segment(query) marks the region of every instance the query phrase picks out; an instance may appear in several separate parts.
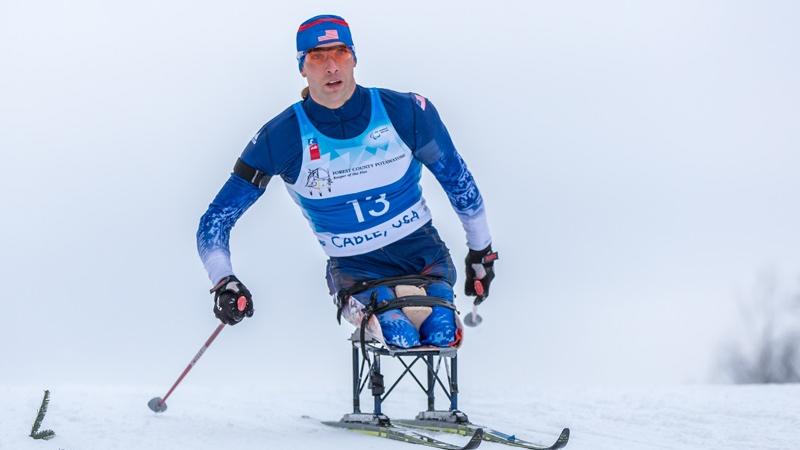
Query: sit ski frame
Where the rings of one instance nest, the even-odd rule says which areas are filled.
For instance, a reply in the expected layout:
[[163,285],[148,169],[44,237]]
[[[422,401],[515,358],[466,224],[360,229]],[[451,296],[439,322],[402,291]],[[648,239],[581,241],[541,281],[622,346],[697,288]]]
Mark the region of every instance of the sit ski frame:
[[[404,377],[410,375],[427,396],[427,411],[434,411],[435,397],[435,389],[437,382],[450,402],[450,411],[458,411],[457,356],[457,350],[453,348],[422,347],[409,349],[401,349],[381,346],[375,342],[369,342],[364,345],[368,355],[360,356],[358,341],[353,340],[352,350],[353,400],[353,414],[361,414],[360,396],[368,382],[373,398],[373,414],[382,415],[382,404]],[[406,368],[386,391],[381,368],[381,356],[387,356],[395,358]],[[419,360],[425,364],[427,373],[427,382],[424,386],[412,369]],[[439,371],[444,360],[447,385],[440,376]],[[413,358],[409,364],[404,358]],[[446,358],[450,359],[449,364]]]
[[[471,423],[466,414],[458,410],[458,360],[456,348],[422,347],[407,349],[384,346],[375,341],[361,343],[359,329],[350,338],[352,349],[352,392],[353,412],[345,415],[338,421],[323,421],[326,425],[348,429],[370,435],[449,450],[464,450],[477,448],[482,440],[535,450],[557,450],[567,445],[569,438],[569,429],[564,428],[555,443],[549,446],[537,444],[516,438],[516,436]],[[390,420],[382,411],[382,404],[406,375],[410,375],[427,397],[427,409],[419,413],[414,420]],[[381,355],[397,359],[404,367],[403,371],[387,390],[381,370]],[[466,445],[458,446],[429,437],[419,431],[450,433],[471,437]],[[445,411],[435,409],[435,392],[437,383],[449,401],[449,409]],[[373,397],[373,412],[362,413],[360,396],[368,386]],[[420,361],[425,364],[427,377],[425,384],[411,369]],[[444,378],[439,375],[444,361]]]

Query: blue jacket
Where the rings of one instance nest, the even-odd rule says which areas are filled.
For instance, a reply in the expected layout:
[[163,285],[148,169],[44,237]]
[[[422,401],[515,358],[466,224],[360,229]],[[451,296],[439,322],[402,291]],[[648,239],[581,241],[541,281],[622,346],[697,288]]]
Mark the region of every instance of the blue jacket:
[[[422,96],[412,93],[401,93],[379,88],[380,99],[397,133],[416,158],[428,168],[443,187],[467,234],[467,245],[474,250],[484,249],[491,242],[482,198],[473,178],[455,147],[433,104]],[[201,219],[197,235],[198,250],[212,283],[234,272],[230,262],[229,241],[230,231],[238,219],[265,191],[232,173]],[[293,107],[289,107],[264,125],[247,145],[240,157],[245,163],[271,176],[280,176],[286,183],[293,184],[298,178],[303,158],[303,148],[297,116]],[[313,101],[310,96],[301,103],[303,110],[317,130],[332,138],[347,139],[358,135],[364,131],[370,120],[371,102],[368,88],[357,86],[351,98],[338,109],[329,109]]]

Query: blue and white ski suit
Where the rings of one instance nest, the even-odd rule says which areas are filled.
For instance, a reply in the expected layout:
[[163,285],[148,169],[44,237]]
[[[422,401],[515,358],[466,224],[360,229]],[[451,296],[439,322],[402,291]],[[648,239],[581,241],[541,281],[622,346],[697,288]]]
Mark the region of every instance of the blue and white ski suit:
[[[316,103],[310,97],[290,107],[264,125],[248,144],[240,158],[247,164],[271,176],[281,176],[289,193],[301,209],[329,260],[326,274],[331,294],[360,280],[412,274],[426,274],[441,277],[442,281],[428,287],[428,293],[452,302],[456,272],[447,249],[435,230],[419,184],[422,164],[429,168],[444,189],[466,232],[468,247],[479,251],[491,243],[482,196],[432,103],[420,95],[358,86],[353,95],[342,107],[332,110]],[[238,219],[265,191],[232,173],[201,219],[197,235],[198,251],[212,283],[233,273],[228,242],[231,230]],[[387,343],[403,347],[425,344],[447,346],[454,340],[455,327],[452,310],[434,306],[434,311],[418,331],[399,310],[384,312],[379,318]],[[378,288],[378,300],[390,299],[395,295],[387,288]],[[369,291],[355,296],[363,302],[369,299]]]

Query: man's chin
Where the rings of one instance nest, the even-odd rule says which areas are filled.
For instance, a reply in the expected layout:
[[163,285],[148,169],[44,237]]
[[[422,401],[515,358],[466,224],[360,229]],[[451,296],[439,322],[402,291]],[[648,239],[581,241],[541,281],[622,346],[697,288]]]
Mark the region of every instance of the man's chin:
[[327,84],[318,85],[318,90],[312,91],[312,96],[317,102],[329,107],[332,104],[340,106],[342,104],[350,97],[354,88],[354,84],[349,84],[342,81],[335,84]]

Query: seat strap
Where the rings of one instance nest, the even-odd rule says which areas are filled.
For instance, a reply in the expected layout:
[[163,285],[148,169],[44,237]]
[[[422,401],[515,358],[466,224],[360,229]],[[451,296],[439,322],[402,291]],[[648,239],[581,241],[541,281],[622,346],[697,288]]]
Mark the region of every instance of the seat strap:
[[[409,285],[417,287],[423,287],[438,281],[443,281],[444,278],[425,275],[408,275],[402,276],[360,281],[348,288],[344,288],[339,290],[334,297],[334,302],[337,308],[337,321],[340,325],[343,308],[347,304],[348,297],[379,286],[386,286],[391,287],[399,285]],[[426,305],[413,305],[416,306],[428,306]]]

